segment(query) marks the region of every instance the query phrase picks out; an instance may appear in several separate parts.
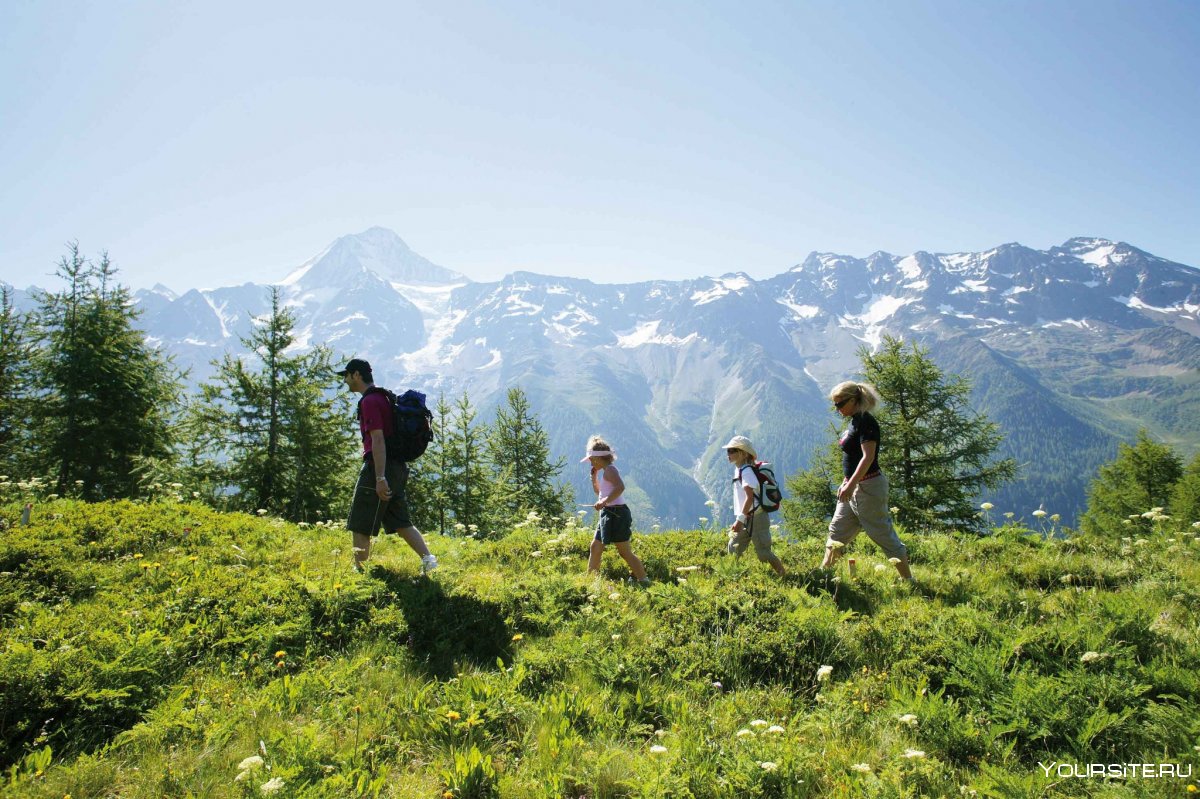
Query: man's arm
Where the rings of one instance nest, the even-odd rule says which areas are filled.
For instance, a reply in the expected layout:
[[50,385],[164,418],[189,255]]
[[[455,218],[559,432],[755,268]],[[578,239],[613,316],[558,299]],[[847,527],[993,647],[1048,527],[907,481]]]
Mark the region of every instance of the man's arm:
[[391,499],[392,493],[387,481],[385,474],[387,453],[384,435],[381,429],[370,430],[372,459],[376,478],[376,492],[380,499],[385,501]]

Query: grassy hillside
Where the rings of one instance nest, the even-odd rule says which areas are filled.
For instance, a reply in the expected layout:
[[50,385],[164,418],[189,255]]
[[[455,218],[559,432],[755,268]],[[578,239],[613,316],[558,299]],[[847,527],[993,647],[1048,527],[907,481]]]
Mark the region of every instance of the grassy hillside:
[[[1192,526],[1170,522],[1128,541],[1049,540],[1012,526],[983,539],[940,536],[909,540],[918,589],[899,584],[873,544],[856,542],[857,576],[816,571],[824,537],[815,530],[777,548],[793,575],[779,581],[760,563],[723,557],[719,532],[678,531],[634,539],[655,583],[646,590],[624,585],[624,565],[610,552],[600,578],[583,574],[589,533],[577,525],[553,535],[531,521],[501,541],[431,539],[444,566],[428,578],[417,575],[417,558],[395,538],[380,542],[367,576],[350,572],[349,536],[344,530],[295,526],[173,501],[90,505],[62,499],[35,506],[30,526],[17,526],[20,502],[0,506],[0,661],[0,797],[475,797],[659,797],[1186,796],[1200,778],[1200,546]],[[1043,764],[1171,764],[1193,776],[1089,779],[1045,773]]]

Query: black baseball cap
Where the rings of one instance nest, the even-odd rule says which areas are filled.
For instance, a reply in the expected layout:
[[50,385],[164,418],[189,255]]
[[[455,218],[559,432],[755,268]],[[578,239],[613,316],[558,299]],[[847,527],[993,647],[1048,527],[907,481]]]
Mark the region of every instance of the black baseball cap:
[[355,358],[348,361],[344,369],[335,373],[343,377],[352,372],[367,373],[371,373],[371,368],[369,362],[362,359]]

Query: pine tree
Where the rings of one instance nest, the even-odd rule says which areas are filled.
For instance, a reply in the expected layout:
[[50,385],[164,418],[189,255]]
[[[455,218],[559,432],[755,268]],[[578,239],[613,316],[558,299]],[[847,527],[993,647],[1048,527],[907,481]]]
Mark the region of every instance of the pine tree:
[[495,509],[509,520],[518,521],[532,511],[551,526],[560,525],[568,503],[573,502],[573,495],[569,487],[554,481],[565,467],[565,457],[551,461],[548,435],[532,412],[528,398],[520,387],[511,387],[506,394],[506,403],[498,407],[487,438],[486,447],[493,470]]
[[1133,445],[1122,443],[1114,460],[1101,466],[1088,491],[1088,507],[1080,521],[1081,529],[1089,533],[1126,537],[1131,531],[1142,532],[1150,529],[1150,521],[1141,517],[1156,507],[1165,511],[1171,504],[1173,488],[1183,475],[1182,461],[1170,447],[1152,440],[1146,430],[1141,429]]
[[349,484],[349,466],[353,462],[354,438],[347,421],[349,409],[346,397],[330,391],[333,370],[329,349],[320,346],[305,354],[288,355],[294,341],[294,315],[281,304],[279,288],[271,288],[271,314],[242,344],[261,365],[256,370],[244,360],[228,354],[217,365],[217,372],[212,381],[201,385],[202,400],[194,406],[190,429],[195,433],[194,450],[206,454],[195,461],[195,468],[215,483],[216,494],[228,507],[249,511],[261,509],[298,522],[330,517],[345,500]]
[[1169,507],[1171,513],[1178,521],[1182,527],[1189,529],[1193,532],[1199,532],[1193,525],[1200,524],[1200,454],[1198,454],[1186,467],[1172,489]]
[[454,519],[454,531],[459,533],[476,532],[481,536],[494,535],[498,523],[502,521],[488,504],[492,498],[491,465],[488,461],[484,444],[487,438],[487,429],[476,423],[477,412],[471,404],[466,392],[452,406],[452,413],[446,424],[444,467],[442,474],[446,504]]
[[15,309],[11,288],[0,284],[0,475],[14,478],[26,476],[25,470],[33,465],[30,460],[32,403],[28,387],[32,367],[33,347],[30,338],[28,317]]
[[993,489],[1016,476],[1017,464],[1013,459],[993,459],[1003,437],[995,423],[969,410],[970,382],[959,375],[945,375],[929,357],[928,349],[885,335],[880,351],[873,353],[865,347],[859,349],[866,382],[875,384],[885,405],[874,413],[884,433],[878,458],[891,483],[890,503],[898,508],[897,519],[910,528],[978,530],[984,523],[972,501],[982,488]]
[[834,441],[814,451],[809,468],[801,470],[787,478],[785,494],[781,509],[785,523],[792,532],[799,533],[826,522],[831,518],[837,503],[836,488],[842,481],[841,454]]
[[31,372],[37,391],[34,444],[39,461],[49,467],[60,494],[71,490],[90,500],[135,496],[139,490],[138,469],[148,460],[170,458],[173,432],[169,410],[180,394],[179,379],[169,361],[146,343],[143,334],[133,327],[138,317],[128,290],[115,282],[116,271],[105,252],[97,265],[82,256],[76,243],[70,245],[68,255],[59,261],[57,273],[67,284],[59,293],[41,292],[37,317],[39,344]]
[[433,409],[432,425],[434,436],[425,452],[418,460],[411,464],[407,496],[414,525],[423,531],[437,531],[444,536],[453,515],[449,507],[448,482],[447,472],[449,453],[447,442],[448,425],[451,420],[451,409],[442,393]]

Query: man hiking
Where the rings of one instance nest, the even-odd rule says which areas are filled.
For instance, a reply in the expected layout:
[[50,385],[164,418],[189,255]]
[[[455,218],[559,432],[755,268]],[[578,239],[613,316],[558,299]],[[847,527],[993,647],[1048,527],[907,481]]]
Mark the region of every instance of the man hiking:
[[381,529],[401,536],[421,559],[422,570],[426,573],[438,567],[437,558],[431,554],[420,532],[412,523],[406,498],[408,466],[403,459],[388,456],[386,441],[393,433],[394,419],[389,395],[382,389],[375,390],[371,366],[366,360],[355,358],[349,361],[344,369],[337,372],[349,390],[362,395],[358,405],[358,416],[363,443],[363,465],[353,494],[347,525],[352,534],[355,571],[362,572],[369,556],[371,540]]

